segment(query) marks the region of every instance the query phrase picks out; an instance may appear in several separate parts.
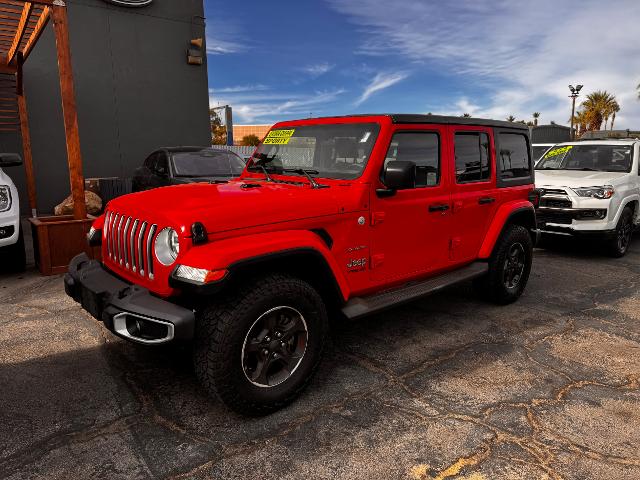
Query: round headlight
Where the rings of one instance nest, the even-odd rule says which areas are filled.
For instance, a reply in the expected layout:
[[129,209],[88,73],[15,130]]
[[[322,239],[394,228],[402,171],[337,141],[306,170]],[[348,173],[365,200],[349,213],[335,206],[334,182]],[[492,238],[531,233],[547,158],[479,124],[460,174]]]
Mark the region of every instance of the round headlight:
[[171,228],[164,228],[156,237],[154,249],[156,257],[161,264],[168,266],[174,263],[179,252],[179,241],[177,232]]

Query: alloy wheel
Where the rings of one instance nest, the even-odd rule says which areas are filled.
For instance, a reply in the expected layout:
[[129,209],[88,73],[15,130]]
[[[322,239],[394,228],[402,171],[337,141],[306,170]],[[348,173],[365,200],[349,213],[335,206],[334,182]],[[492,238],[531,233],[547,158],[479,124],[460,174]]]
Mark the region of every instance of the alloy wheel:
[[617,240],[618,250],[621,252],[625,252],[629,245],[631,239],[632,231],[632,223],[629,221],[625,221],[617,230]]
[[504,265],[503,274],[503,281],[506,288],[511,289],[516,288],[520,282],[524,272],[526,255],[523,245],[520,243],[514,243],[509,249]]
[[288,306],[279,306],[269,310],[261,315],[252,325],[245,337],[242,350],[242,369],[247,379],[254,385],[261,387],[273,387],[287,380],[299,366],[305,354],[308,340],[308,331],[306,322],[302,314],[297,310]]

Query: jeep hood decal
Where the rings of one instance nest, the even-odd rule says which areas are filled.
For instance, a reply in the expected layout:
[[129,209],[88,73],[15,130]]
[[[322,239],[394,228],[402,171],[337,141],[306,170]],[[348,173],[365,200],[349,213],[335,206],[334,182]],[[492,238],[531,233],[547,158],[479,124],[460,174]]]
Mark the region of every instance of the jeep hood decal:
[[[209,233],[217,233],[244,228],[260,226],[361,210],[367,207],[367,187],[360,184],[334,184],[329,188],[314,189],[305,183],[298,185],[280,183],[233,181],[225,184],[206,184],[202,183],[179,185],[150,190],[119,197],[109,202],[108,209],[121,212],[162,224],[182,228],[188,236],[191,224],[196,221],[202,222]],[[354,189],[362,189],[362,195],[354,195]]]

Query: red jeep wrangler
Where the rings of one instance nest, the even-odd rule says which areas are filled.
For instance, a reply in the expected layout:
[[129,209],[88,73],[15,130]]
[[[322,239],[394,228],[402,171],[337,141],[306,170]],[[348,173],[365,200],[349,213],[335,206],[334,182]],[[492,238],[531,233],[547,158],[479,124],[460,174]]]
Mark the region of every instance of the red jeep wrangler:
[[154,345],[177,341],[192,341],[196,374],[208,391],[216,394],[232,409],[247,414],[266,414],[291,402],[308,383],[321,358],[329,316],[353,319],[414,299],[454,283],[472,279],[487,298],[502,304],[517,300],[527,283],[537,231],[531,195],[535,183],[528,129],[520,124],[468,118],[402,114],[318,118],[277,123],[258,147],[240,178],[224,184],[203,183],[166,187],[112,199],[89,233],[89,243],[102,245],[102,264],[82,254],[73,259],[64,280],[66,292],[115,334],[133,342]]

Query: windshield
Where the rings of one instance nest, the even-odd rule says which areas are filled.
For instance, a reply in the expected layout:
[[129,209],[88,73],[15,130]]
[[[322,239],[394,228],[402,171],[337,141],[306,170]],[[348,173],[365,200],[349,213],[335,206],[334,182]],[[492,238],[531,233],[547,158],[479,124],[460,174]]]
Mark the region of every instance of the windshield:
[[550,147],[551,146],[545,145],[533,145],[532,148],[532,156],[534,160],[535,161],[539,160],[542,156]]
[[202,150],[204,151],[177,153],[173,154],[173,161],[175,176],[180,177],[226,177],[239,176],[244,168],[244,163],[241,158],[230,152],[224,151],[220,151]]
[[632,164],[632,145],[602,145],[586,144],[584,145],[573,145],[557,146],[553,148],[545,154],[536,167],[539,170],[579,170],[594,171],[617,172],[630,172]]
[[294,127],[282,127],[270,131],[249,161],[249,171],[261,171],[257,165],[261,165],[271,173],[281,173],[285,169],[308,169],[315,176],[334,179],[355,179],[361,175],[367,163],[379,131],[379,125],[372,123],[362,124],[337,124]]

